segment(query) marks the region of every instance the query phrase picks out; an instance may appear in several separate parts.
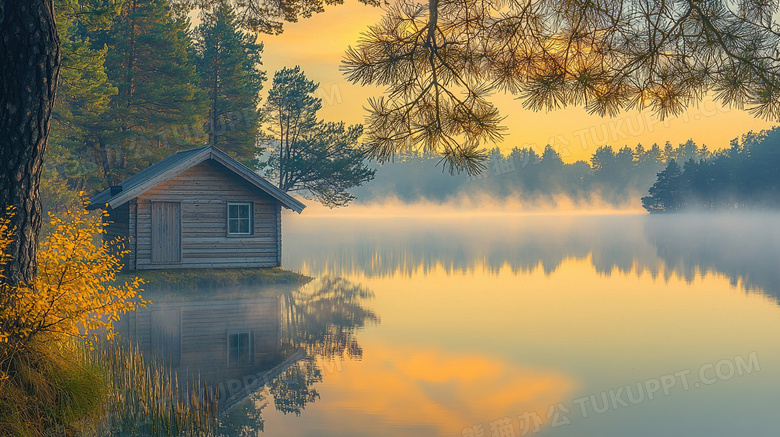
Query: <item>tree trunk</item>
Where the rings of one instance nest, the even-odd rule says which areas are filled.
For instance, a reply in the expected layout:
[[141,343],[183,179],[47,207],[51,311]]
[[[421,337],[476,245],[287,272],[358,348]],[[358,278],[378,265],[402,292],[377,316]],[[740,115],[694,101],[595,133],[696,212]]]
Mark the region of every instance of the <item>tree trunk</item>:
[[4,281],[13,284],[31,283],[35,275],[37,264],[38,236],[41,224],[41,206],[39,194],[40,180],[57,85],[60,62],[59,41],[56,27],[52,0],[3,0],[0,4],[0,207],[5,208],[12,205],[15,209],[11,224],[16,227],[14,241],[9,248],[9,253],[13,258],[3,269]]
[[213,57],[212,68],[213,83],[212,86],[212,101],[210,115],[210,121],[209,144],[217,147],[217,137],[216,133],[217,125],[217,105],[219,86],[219,79],[218,50],[215,46]]

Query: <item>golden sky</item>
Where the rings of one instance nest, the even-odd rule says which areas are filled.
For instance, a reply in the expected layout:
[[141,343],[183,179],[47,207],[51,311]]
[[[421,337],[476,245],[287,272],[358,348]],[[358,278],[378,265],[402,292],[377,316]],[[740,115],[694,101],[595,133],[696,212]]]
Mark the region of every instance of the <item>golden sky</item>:
[[[499,146],[506,151],[516,146],[543,149],[546,144],[554,145],[566,162],[589,158],[599,145],[634,146],[639,143],[648,146],[655,142],[662,145],[667,141],[677,144],[692,139],[699,144],[705,144],[712,150],[728,146],[730,140],[749,131],[770,128],[773,124],[753,117],[746,112],[722,107],[708,100],[677,118],[661,121],[649,112],[631,111],[615,118],[604,118],[587,114],[582,108],[573,107],[551,112],[534,112],[523,109],[521,102],[508,95],[498,94],[492,98],[504,116],[508,134]],[[322,118],[331,121],[344,121],[351,124],[363,122],[367,97],[380,95],[382,89],[349,84],[338,70],[345,49],[358,40],[360,33],[380,19],[383,13],[381,9],[363,5],[354,0],[347,0],[345,5],[327,7],[326,12],[300,22],[285,25],[285,32],[279,36],[262,36],[265,46],[264,62],[269,78],[266,89],[270,88],[273,72],[286,66],[300,65],[310,79],[320,83],[319,97],[323,99]]]

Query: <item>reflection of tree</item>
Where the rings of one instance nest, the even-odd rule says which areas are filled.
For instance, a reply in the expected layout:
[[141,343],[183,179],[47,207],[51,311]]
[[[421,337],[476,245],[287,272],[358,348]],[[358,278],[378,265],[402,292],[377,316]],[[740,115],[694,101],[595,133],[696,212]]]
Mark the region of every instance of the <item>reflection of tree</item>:
[[249,400],[237,405],[232,409],[220,418],[219,436],[256,436],[260,432],[264,430],[264,421],[262,417],[262,411],[268,404],[265,392],[259,392],[252,395]]
[[[427,272],[440,267],[449,273],[454,272],[466,273],[474,269],[488,269],[492,274],[507,266],[515,273],[535,271],[540,268],[547,274],[554,272],[567,259],[590,259],[594,267],[600,273],[609,274],[615,271],[630,272],[636,263],[653,267],[657,259],[653,245],[645,239],[641,229],[645,216],[601,215],[541,215],[507,216],[498,215],[484,218],[468,217],[469,226],[464,226],[463,217],[423,219],[400,223],[391,219],[373,219],[368,227],[364,219],[318,219],[311,231],[291,233],[286,236],[291,242],[287,254],[290,260],[302,260],[312,274],[329,271],[385,277],[399,274],[406,276]],[[330,231],[326,234],[319,232],[324,227]],[[317,240],[313,239],[311,232],[317,232]]]
[[292,348],[304,348],[307,356],[286,369],[268,385],[267,389],[256,393],[224,417],[222,429],[229,435],[249,435],[253,425],[256,432],[263,429],[263,420],[260,413],[268,404],[268,393],[272,394],[275,408],[285,414],[292,413],[299,416],[307,405],[316,401],[320,396],[314,385],[323,382],[323,371],[320,366],[321,361],[346,358],[361,359],[363,351],[356,337],[357,332],[366,325],[379,323],[378,315],[364,306],[365,301],[373,298],[374,294],[368,289],[341,278],[323,277],[292,291],[285,291],[282,296],[282,326],[283,342]]
[[[690,281],[702,272],[718,272],[750,291],[761,291],[780,300],[780,264],[777,257],[780,240],[777,213],[712,214],[677,214],[672,216],[644,215],[562,215],[471,217],[466,227],[459,215],[452,219],[435,217],[435,222],[418,219],[405,223],[375,218],[367,225],[365,219],[318,219],[311,230],[304,228],[285,237],[292,242],[286,256],[303,261],[311,273],[330,271],[381,277],[421,275],[440,267],[447,273],[466,273],[475,269],[485,269],[495,274],[504,267],[515,273],[533,272],[540,268],[547,274],[554,273],[567,258],[588,261],[596,272],[608,276],[614,273],[629,274],[651,274],[652,278],[678,276]],[[323,228],[330,230],[326,235],[319,232]],[[311,237],[317,231],[317,240]]]
[[690,281],[703,272],[718,272],[728,277],[735,287],[739,282],[746,291],[759,291],[780,301],[780,264],[777,258],[777,251],[780,246],[780,232],[776,225],[777,215],[756,213],[739,215],[681,214],[675,216],[649,217],[645,224],[645,235],[656,246],[658,257],[662,259],[667,270]]
[[316,383],[322,382],[322,372],[313,357],[308,356],[288,369],[271,383],[270,387],[270,391],[273,395],[275,408],[285,414],[294,413],[299,416],[307,404],[315,402],[320,396],[316,389],[312,386]]
[[341,359],[347,357],[361,359],[363,351],[356,338],[357,331],[368,324],[377,324],[380,318],[371,310],[363,306],[364,301],[374,298],[373,292],[364,287],[341,278],[323,277],[296,290],[285,293],[282,298],[283,341],[288,342],[291,346],[304,348],[308,356],[288,369],[272,382],[270,390],[274,397],[275,408],[284,413],[294,413],[300,415],[305,406],[319,398],[319,394],[313,385],[322,381],[322,372],[318,363],[319,359]]
[[372,311],[363,306],[363,301],[373,298],[373,292],[362,286],[354,284],[342,278],[324,277],[299,289],[286,294],[283,298],[283,321],[287,341],[294,346],[304,347],[309,356],[318,356],[326,359],[350,357],[361,359],[363,352],[355,336],[357,330],[368,324],[377,324],[380,318]]

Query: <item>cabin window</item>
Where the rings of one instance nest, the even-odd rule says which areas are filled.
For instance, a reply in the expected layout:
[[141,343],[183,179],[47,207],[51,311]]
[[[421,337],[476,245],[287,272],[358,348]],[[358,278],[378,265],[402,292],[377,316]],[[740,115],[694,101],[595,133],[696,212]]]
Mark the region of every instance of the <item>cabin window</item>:
[[228,202],[228,235],[248,235],[252,234],[252,213],[253,209],[251,203]]
[[252,360],[251,352],[250,331],[242,331],[240,332],[232,332],[228,334],[228,365],[236,365],[251,364]]

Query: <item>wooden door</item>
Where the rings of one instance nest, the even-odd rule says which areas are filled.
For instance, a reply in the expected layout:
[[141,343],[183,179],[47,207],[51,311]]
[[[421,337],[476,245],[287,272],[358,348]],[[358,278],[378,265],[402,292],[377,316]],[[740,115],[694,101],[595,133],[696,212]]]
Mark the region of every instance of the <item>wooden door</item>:
[[181,203],[177,202],[152,202],[152,236],[151,240],[152,246],[152,262],[164,264],[181,262]]
[[177,367],[180,365],[181,353],[181,332],[180,311],[177,307],[173,309],[151,309],[151,344],[153,355],[172,367]]

